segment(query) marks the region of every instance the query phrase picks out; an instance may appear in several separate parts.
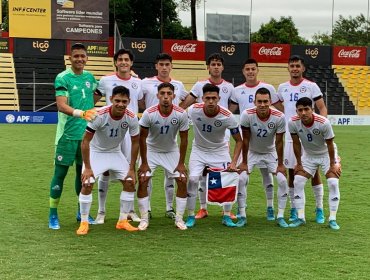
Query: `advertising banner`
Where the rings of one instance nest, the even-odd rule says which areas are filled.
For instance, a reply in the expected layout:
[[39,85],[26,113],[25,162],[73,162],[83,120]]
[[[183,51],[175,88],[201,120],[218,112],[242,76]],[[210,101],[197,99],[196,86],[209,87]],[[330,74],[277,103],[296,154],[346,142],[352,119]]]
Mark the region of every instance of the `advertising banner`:
[[0,53],[8,53],[9,51],[9,39],[7,38],[0,38]]
[[331,65],[331,47],[329,46],[304,45],[292,45],[291,50],[291,55],[298,55],[304,58],[306,65],[318,65],[327,66]]
[[51,56],[64,56],[65,52],[65,40],[52,40],[38,39],[14,38],[14,56],[42,56],[46,55]]
[[332,125],[370,125],[370,116],[362,115],[363,116],[357,115],[329,115],[328,118]]
[[251,46],[251,57],[257,60],[257,62],[274,63],[287,63],[290,56],[290,50],[291,48],[289,44],[280,44],[260,43],[252,43]]
[[83,43],[87,50],[87,55],[89,56],[108,57],[109,55],[109,42],[100,42],[82,41],[73,41],[69,42],[69,45],[67,52],[70,54],[70,46],[76,43]]
[[155,62],[155,58],[157,54],[161,52],[161,41],[158,39],[136,38],[129,38],[127,37],[122,39],[124,47],[124,48],[132,50],[135,56],[135,61],[138,62],[150,62],[154,63]]
[[196,60],[205,61],[205,41],[185,40],[172,40],[164,39],[163,42],[163,51],[171,55],[174,60]]
[[58,120],[58,116],[57,112],[29,112],[23,111],[19,112],[9,111],[0,111],[0,123],[17,124],[56,124]]
[[366,65],[366,54],[367,48],[365,47],[358,47],[352,46],[348,47],[342,46],[334,46],[333,49],[333,59],[332,61],[333,65]]
[[205,45],[205,58],[209,57],[212,53],[221,53],[225,61],[225,64],[232,65],[239,65],[243,64],[245,60],[249,57],[249,44],[247,43],[220,42],[219,42],[206,42]]

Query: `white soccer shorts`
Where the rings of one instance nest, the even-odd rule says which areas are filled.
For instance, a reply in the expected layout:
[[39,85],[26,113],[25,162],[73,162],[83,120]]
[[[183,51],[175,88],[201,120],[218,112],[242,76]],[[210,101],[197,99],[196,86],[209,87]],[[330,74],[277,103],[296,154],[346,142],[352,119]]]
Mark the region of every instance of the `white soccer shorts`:
[[179,172],[174,172],[174,171],[178,164],[180,155],[178,151],[163,153],[156,152],[148,150],[147,153],[147,158],[148,164],[151,170],[151,171],[150,175],[148,172],[147,176],[153,176],[155,169],[159,166],[163,167],[165,171],[168,176],[168,178],[176,178],[180,176]]
[[248,151],[248,173],[252,172],[254,167],[263,168],[267,168],[269,173],[275,173],[278,165],[278,162],[277,153],[275,152],[265,154],[257,153],[253,151]]

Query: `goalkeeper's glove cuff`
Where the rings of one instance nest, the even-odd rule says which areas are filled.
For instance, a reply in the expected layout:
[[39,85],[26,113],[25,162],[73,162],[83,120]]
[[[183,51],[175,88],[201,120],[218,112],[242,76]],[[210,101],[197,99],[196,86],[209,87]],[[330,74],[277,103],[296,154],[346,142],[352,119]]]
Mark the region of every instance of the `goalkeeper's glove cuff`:
[[84,111],[77,109],[75,109],[72,114],[74,118],[75,117],[78,118],[82,118],[88,121],[91,121],[95,119],[97,114],[95,109],[92,109]]

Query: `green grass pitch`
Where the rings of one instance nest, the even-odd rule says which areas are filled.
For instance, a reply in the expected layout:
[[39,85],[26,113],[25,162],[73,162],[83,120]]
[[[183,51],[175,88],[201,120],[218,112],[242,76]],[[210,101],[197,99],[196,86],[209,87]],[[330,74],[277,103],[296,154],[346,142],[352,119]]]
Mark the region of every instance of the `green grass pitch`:
[[[314,210],[313,195],[310,185],[306,186],[307,205],[306,209],[307,223],[304,227],[293,229],[281,229],[273,222],[268,222],[265,217],[265,200],[258,169],[253,172],[248,189],[248,226],[244,228],[227,228],[221,224],[221,211],[219,207],[209,207],[211,216],[198,222],[195,228],[184,231],[177,230],[170,219],[164,217],[165,208],[162,171],[156,174],[154,192],[152,202],[153,218],[147,231],[132,233],[116,230],[115,226],[119,213],[119,199],[120,185],[112,184],[108,196],[106,225],[92,226],[88,236],[79,237],[74,233],[78,226],[75,217],[77,199],[73,189],[74,167],[69,170],[59,208],[61,230],[53,231],[48,229],[48,204],[49,186],[53,170],[53,161],[55,125],[0,125],[0,279],[290,279],[370,279],[370,221],[369,217],[370,181],[369,161],[370,157],[370,126],[335,127],[336,139],[342,160],[343,172],[340,183],[341,197],[338,219],[341,229],[337,232],[328,229],[327,225],[319,225],[314,222]],[[97,215],[97,199],[95,191],[92,214]],[[328,215],[327,190],[325,186],[324,210]]]

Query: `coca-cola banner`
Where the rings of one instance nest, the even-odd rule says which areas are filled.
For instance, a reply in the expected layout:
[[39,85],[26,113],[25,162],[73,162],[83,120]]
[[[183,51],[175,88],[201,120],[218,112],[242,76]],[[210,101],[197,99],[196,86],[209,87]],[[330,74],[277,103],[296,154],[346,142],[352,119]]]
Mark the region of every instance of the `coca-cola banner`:
[[291,48],[289,44],[280,44],[260,43],[252,43],[251,46],[251,57],[257,60],[257,62],[278,63],[287,63],[290,56],[290,50]]
[[163,52],[169,53],[173,58],[175,60],[196,60],[205,61],[205,41],[185,40],[172,40],[164,39],[163,42]]
[[333,49],[333,58],[332,63],[335,65],[366,65],[366,47],[352,47],[338,46],[334,46]]
[[331,48],[330,46],[326,46],[304,45],[292,45],[291,50],[291,55],[298,55],[304,58],[306,66],[307,65],[320,65],[327,66],[331,65]]
[[131,49],[133,52],[135,56],[135,61],[140,62],[152,62],[154,63],[156,55],[161,52],[161,41],[158,39],[136,38],[123,38],[123,44],[126,49]]
[[243,64],[245,60],[249,57],[249,44],[247,43],[242,43],[222,42],[206,42],[205,45],[206,60],[212,53],[221,53],[225,61],[225,64],[232,65],[239,65]]

